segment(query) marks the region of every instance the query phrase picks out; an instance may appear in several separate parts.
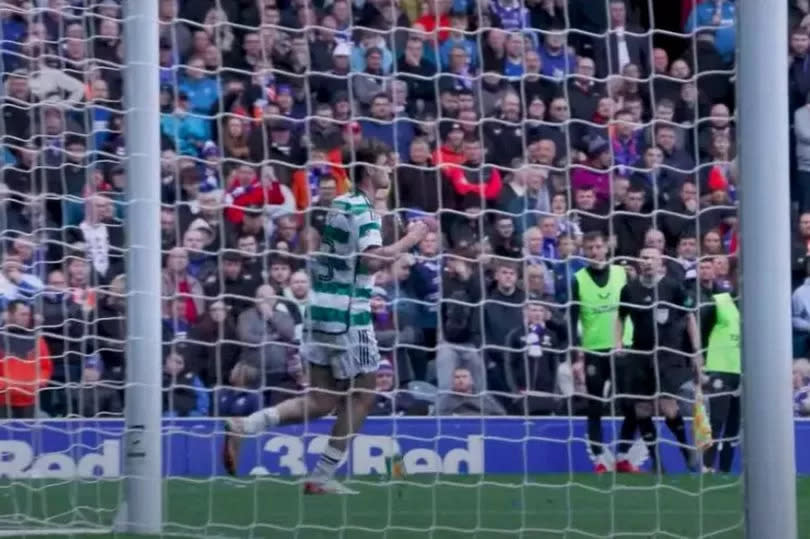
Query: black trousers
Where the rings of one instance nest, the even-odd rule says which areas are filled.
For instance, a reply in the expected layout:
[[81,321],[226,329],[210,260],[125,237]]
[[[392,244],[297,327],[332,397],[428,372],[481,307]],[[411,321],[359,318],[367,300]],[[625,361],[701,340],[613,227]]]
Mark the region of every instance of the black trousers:
[[[739,443],[739,435],[741,419],[741,401],[739,393],[740,383],[740,374],[707,372],[709,379],[706,390],[708,399],[710,422],[714,443],[709,447],[705,449],[703,454],[704,466],[711,468],[715,468],[715,461],[719,460],[716,467],[721,472],[728,473],[731,469],[735,449]],[[719,459],[717,457],[719,448]]]
[[[588,394],[587,401],[587,429],[591,452],[595,455],[601,455],[603,451],[603,437],[601,420],[605,411],[606,403],[604,399],[604,388],[607,381],[611,381],[611,393],[615,394],[617,390],[617,382],[620,377],[616,372],[614,358],[610,353],[610,349],[601,351],[585,352],[585,364],[586,386]],[[610,413],[626,415],[628,403],[628,399],[612,399],[610,403]]]

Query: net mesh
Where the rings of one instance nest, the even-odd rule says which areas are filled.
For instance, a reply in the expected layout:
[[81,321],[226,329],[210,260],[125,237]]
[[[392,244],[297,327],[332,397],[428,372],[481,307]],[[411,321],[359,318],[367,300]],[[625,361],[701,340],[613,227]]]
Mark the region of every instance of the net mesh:
[[[617,397],[617,374],[643,370],[603,346],[607,374],[596,373],[594,359],[582,362],[581,289],[573,275],[599,254],[584,248],[595,231],[607,237],[607,257],[632,280],[644,269],[639,252],[649,245],[664,253],[663,267],[682,295],[649,299],[656,317],[695,315],[700,329],[707,290],[735,292],[737,235],[734,151],[734,3],[594,0],[398,0],[159,0],[161,178],[127,177],[124,171],[122,14],[118,0],[2,1],[3,140],[0,227],[4,238],[0,296],[4,377],[17,385],[0,385],[0,413],[12,420],[0,424],[0,533],[15,535],[71,530],[78,535],[108,531],[123,500],[121,447],[123,396],[125,359],[124,191],[128,181],[161,181],[163,276],[165,529],[166,535],[405,537],[456,537],[738,536],[742,524],[739,480],[686,474],[677,443],[660,422],[660,461],[670,474],[614,475],[619,424],[627,399]],[[318,251],[330,201],[353,188],[354,150],[368,139],[388,145],[392,186],[374,199],[386,245],[402,237],[409,221],[421,218],[432,230],[423,242],[376,274],[370,309],[383,356],[373,413],[342,467],[361,496],[305,499],[297,483],[327,443],[329,419],[273,431],[244,444],[240,478],[222,478],[220,416],[246,414],[308,390],[307,367],[297,352],[311,299],[308,255]],[[662,317],[646,337],[679,366],[655,382],[655,396],[670,397],[690,417],[697,389],[689,374],[693,353],[684,322],[676,339]],[[593,454],[584,417],[596,400],[604,417],[602,455]],[[635,432],[624,459],[634,467],[650,468],[648,448]],[[710,389],[733,409],[736,388],[719,384]],[[735,447],[737,434],[731,429],[724,446]],[[603,464],[610,474],[590,474]]]

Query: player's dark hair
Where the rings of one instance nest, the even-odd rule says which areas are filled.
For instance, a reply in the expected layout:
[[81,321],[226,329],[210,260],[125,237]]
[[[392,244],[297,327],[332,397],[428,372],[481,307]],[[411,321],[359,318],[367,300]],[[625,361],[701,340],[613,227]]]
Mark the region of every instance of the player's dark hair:
[[352,179],[355,186],[359,185],[371,172],[374,168],[380,155],[385,155],[391,152],[390,148],[383,143],[373,139],[363,140],[360,144],[355,147],[354,158],[351,162]]

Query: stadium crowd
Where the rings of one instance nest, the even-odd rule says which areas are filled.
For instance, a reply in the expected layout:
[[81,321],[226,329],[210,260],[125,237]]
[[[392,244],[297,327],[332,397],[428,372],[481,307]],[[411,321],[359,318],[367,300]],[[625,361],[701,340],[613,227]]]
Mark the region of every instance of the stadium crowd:
[[[311,291],[306,258],[318,249],[329,202],[352,188],[353,148],[371,138],[389,145],[394,187],[374,201],[387,243],[400,236],[410,219],[425,219],[433,230],[417,248],[376,275],[371,314],[385,358],[378,374],[377,414],[435,412],[445,414],[564,413],[582,411],[582,401],[570,395],[585,392],[585,366],[565,351],[579,342],[570,316],[573,273],[586,265],[581,238],[597,231],[609,239],[610,255],[633,278],[640,249],[651,245],[664,251],[666,271],[699,303],[706,290],[737,290],[734,94],[735,4],[729,0],[478,0],[159,0],[161,178],[126,177],[122,106],[122,13],[117,0],[6,0],[1,3],[3,76],[0,306],[3,316],[0,368],[16,387],[0,386],[0,416],[120,414],[125,358],[124,190],[130,181],[160,181],[162,194],[164,409],[171,416],[244,414],[306,388],[306,369],[296,352]],[[800,212],[810,212],[810,17],[807,0],[791,1],[791,113],[795,111],[794,194]],[[810,270],[810,213],[801,213],[794,257],[796,356],[806,355],[810,324]],[[797,411],[806,412],[810,371],[803,362],[796,377]],[[424,401],[428,382],[443,392],[432,406]]]

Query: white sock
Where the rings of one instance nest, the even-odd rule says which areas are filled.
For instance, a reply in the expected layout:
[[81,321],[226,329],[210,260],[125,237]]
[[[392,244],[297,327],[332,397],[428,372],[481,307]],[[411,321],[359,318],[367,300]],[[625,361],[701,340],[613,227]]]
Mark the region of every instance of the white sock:
[[280,421],[279,415],[276,407],[270,407],[258,411],[248,416],[244,420],[244,429],[246,434],[256,434],[270,427],[274,427],[278,425]]
[[327,444],[326,448],[320,456],[312,475],[313,478],[320,481],[325,481],[332,478],[337,467],[344,455],[344,452]]

